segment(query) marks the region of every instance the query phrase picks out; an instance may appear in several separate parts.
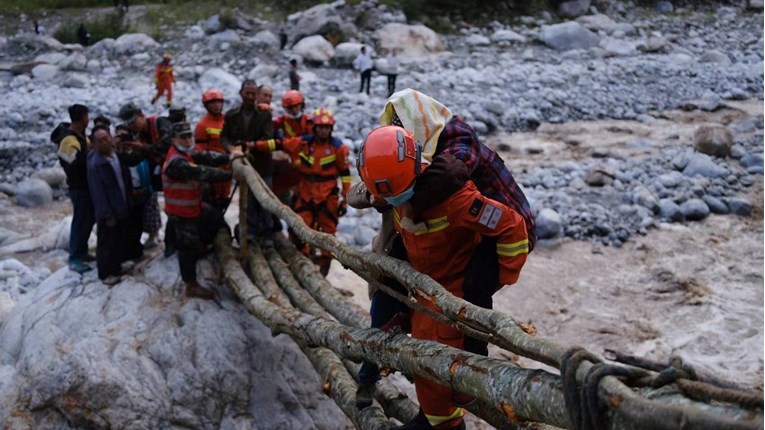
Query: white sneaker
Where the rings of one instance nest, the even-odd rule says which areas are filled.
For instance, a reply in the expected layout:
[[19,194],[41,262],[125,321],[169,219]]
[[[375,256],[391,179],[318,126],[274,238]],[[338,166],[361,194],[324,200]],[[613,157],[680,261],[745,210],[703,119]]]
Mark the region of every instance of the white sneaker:
[[159,245],[157,238],[153,237],[149,237],[143,245],[144,249],[147,249],[145,250],[151,249]]

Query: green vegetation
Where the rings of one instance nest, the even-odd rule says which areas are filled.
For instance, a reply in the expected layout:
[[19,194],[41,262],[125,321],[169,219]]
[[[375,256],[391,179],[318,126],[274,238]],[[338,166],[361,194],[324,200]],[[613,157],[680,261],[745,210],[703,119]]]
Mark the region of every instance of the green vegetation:
[[[123,18],[121,13],[113,12],[91,20],[84,22],[86,30],[91,34],[90,43],[92,44],[105,38],[116,38],[125,33],[130,32],[130,27]],[[68,21],[60,26],[53,35],[56,39],[63,43],[79,43],[77,33],[79,26],[79,22],[73,21]]]

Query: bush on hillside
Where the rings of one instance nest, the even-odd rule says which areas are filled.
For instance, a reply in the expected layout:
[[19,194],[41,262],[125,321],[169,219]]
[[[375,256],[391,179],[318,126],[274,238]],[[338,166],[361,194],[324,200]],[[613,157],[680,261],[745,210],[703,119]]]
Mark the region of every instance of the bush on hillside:
[[[114,12],[98,18],[97,19],[84,22],[84,26],[91,36],[90,40],[90,44],[94,44],[100,40],[107,38],[117,38],[123,34],[131,32],[131,30],[127,20],[123,19],[123,14],[118,12]],[[61,25],[52,36],[63,43],[80,43],[77,34],[80,22],[68,22]]]

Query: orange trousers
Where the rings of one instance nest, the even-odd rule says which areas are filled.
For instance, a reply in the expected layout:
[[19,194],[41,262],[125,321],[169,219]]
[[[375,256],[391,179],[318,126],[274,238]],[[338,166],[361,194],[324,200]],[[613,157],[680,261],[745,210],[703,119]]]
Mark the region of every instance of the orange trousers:
[[157,84],[157,91],[156,95],[152,98],[152,103],[159,99],[162,95],[166,93],[166,99],[168,105],[172,104],[173,98],[172,80],[167,82],[161,82]]

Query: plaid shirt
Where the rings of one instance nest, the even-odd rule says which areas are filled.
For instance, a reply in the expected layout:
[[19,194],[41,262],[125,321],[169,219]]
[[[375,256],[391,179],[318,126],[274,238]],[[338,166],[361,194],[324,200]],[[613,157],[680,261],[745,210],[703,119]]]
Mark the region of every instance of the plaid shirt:
[[464,162],[470,173],[470,179],[474,182],[481,193],[485,196],[503,203],[514,210],[524,218],[528,235],[529,245],[529,250],[533,249],[536,240],[535,221],[528,200],[499,155],[482,143],[471,126],[464,121],[461,116],[454,116],[446,125],[439,137],[436,154],[447,153]]

